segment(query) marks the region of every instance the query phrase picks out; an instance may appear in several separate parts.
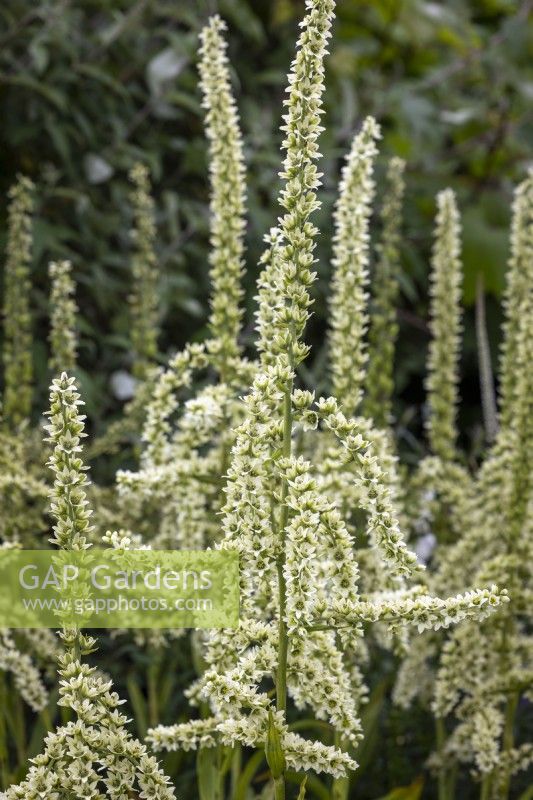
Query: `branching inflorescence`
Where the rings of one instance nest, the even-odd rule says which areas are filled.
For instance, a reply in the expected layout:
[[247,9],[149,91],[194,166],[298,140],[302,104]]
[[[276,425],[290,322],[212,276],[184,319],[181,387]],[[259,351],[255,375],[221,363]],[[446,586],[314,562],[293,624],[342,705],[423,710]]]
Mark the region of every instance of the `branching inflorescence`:
[[[159,323],[156,230],[147,169],[139,164],[133,170],[132,351],[139,392],[109,442],[140,425],[142,448],[138,470],[118,470],[116,487],[91,487],[81,455],[85,424],[75,380],[66,374],[76,363],[75,289],[69,261],[51,263],[51,370],[61,375],[51,385],[47,456],[54,487],[26,467],[26,420],[31,407],[31,329],[28,306],[18,286],[27,287],[31,247],[31,184],[22,178],[12,192],[6,278],[5,427],[0,433],[0,494],[11,502],[9,519],[0,521],[1,548],[19,548],[30,527],[42,529],[40,502],[48,493],[54,522],[50,543],[61,551],[88,550],[98,537],[118,550],[134,547],[231,550],[240,556],[240,627],[197,632],[192,636],[197,676],[185,693],[197,713],[190,721],[151,727],[146,741],[155,750],[197,750],[201,800],[223,800],[228,770],[234,796],[242,796],[264,756],[275,800],[285,800],[287,779],[297,780],[304,798],[306,772],[324,773],[333,800],[346,800],[363,733],[362,710],[368,694],[364,670],[379,645],[403,656],[393,699],[405,708],[418,696],[436,716],[438,800],[457,797],[453,766],[461,761],[473,766],[483,800],[509,800],[512,775],[530,764],[533,748],[517,739],[514,722],[521,695],[531,691],[530,626],[533,496],[531,442],[533,438],[533,186],[531,174],[516,191],[501,364],[499,432],[477,472],[462,464],[457,429],[461,317],[460,219],[455,196],[450,188],[439,194],[432,261],[427,419],[428,455],[420,461],[408,486],[399,468],[391,425],[404,163],[396,157],[389,162],[381,214],[381,234],[373,270],[370,230],[379,124],[367,116],[353,138],[344,166],[334,220],[328,368],[333,396],[316,397],[302,363],[310,352],[305,337],[315,279],[319,169],[325,58],[334,15],[334,0],[309,0],[288,79],[278,220],[266,236],[256,299],[257,358],[246,360],[241,342],[246,191],[243,146],[224,39],[225,23],[214,15],[201,33],[200,77],[209,154],[210,196],[210,315],[207,341],[190,343],[157,369]],[[0,636],[0,666],[32,709],[41,711],[49,698],[35,651],[59,660],[59,705],[69,709],[66,723],[49,732],[25,779],[0,795],[4,799],[54,800],[64,796],[125,800],[129,796],[170,800],[175,793],[155,758],[130,733],[112,682],[86,663],[96,639],[64,624],[60,649],[37,635],[4,631]],[[425,570],[405,538],[406,523],[413,531],[430,533],[436,548]],[[257,750],[241,772],[242,746]],[[183,630],[153,636],[158,648]],[[90,507],[93,496],[100,501],[96,525]],[[108,519],[120,519],[119,531],[107,525]]]
[[[436,716],[440,742],[438,757],[439,779],[439,800],[450,800],[455,796],[454,767],[458,762],[473,764],[480,782],[482,800],[505,800],[509,797],[511,777],[527,767],[533,755],[527,743],[515,743],[515,720],[520,696],[531,690],[532,678],[529,655],[531,641],[528,629],[528,601],[531,591],[531,513],[533,506],[533,465],[530,454],[533,387],[531,381],[533,298],[533,273],[530,266],[533,243],[533,196],[530,176],[516,190],[513,216],[511,256],[507,283],[500,383],[500,429],[477,474],[471,475],[453,460],[455,435],[450,408],[438,439],[440,459],[427,459],[418,478],[421,487],[430,485],[440,498],[433,506],[432,524],[446,525],[451,536],[439,537],[435,572],[430,582],[439,591],[455,591],[458,585],[479,586],[496,579],[509,589],[510,601],[499,614],[482,622],[465,622],[445,638],[426,637],[418,653],[409,656],[402,667],[396,699],[407,706],[417,692],[407,687],[405,670],[409,671],[411,686],[425,686]],[[457,338],[451,341],[442,305],[433,353],[452,347],[457,354]],[[449,399],[454,396],[452,377],[456,370],[447,363]],[[458,312],[449,313],[453,330],[457,330]],[[430,668],[437,654],[440,660],[436,675]]]
[[[418,572],[415,555],[405,546],[399,526],[392,484],[378,460],[384,444],[365,419],[350,419],[333,397],[315,401],[313,393],[295,387],[295,368],[309,352],[302,339],[309,312],[316,229],[309,218],[318,205],[319,174],[316,167],[323,85],[323,62],[333,14],[332,2],[311,0],[289,79],[284,148],[286,152],[280,201],[284,213],[270,234],[260,283],[258,321],[260,364],[249,392],[243,400],[243,420],[236,429],[227,474],[222,521],[224,536],[218,547],[239,552],[241,569],[241,622],[238,631],[212,631],[207,639],[206,671],[188,691],[194,705],[207,699],[212,717],[172,726],[159,726],[148,734],[155,749],[202,748],[245,745],[264,748],[278,798],[284,798],[286,769],[323,771],[338,777],[357,766],[349,750],[361,737],[359,706],[366,692],[349,656],[360,647],[364,621],[383,621],[393,630],[404,624],[436,629],[469,617],[484,618],[508,597],[494,586],[443,600],[404,587],[404,579]],[[373,120],[368,120],[357,138],[345,174],[343,203],[352,203],[341,224],[351,223],[350,213],[357,212],[357,246],[350,242],[350,233],[343,228],[344,248],[337,259],[337,290],[346,308],[352,299],[348,289],[357,283],[357,339],[350,342],[350,359],[346,350],[344,370],[354,370],[356,384],[343,394],[342,403],[352,409],[359,402],[364,360],[357,355],[366,324],[363,287],[366,281],[367,224],[372,188],[370,177],[378,129]],[[375,558],[397,588],[361,596],[354,539],[333,496],[328,497],[323,473],[306,455],[314,449],[306,442],[314,430],[316,436],[336,442],[336,465],[343,464],[367,523],[367,536]],[[288,729],[288,698],[300,709],[307,707],[339,733],[337,746],[309,740]],[[358,184],[358,202],[345,196]],[[346,267],[358,273],[348,281]]]
[[[141,796],[161,800],[172,800],[175,796],[168,779],[161,771],[155,758],[147,753],[146,747],[132,737],[126,729],[127,717],[119,711],[121,701],[109,682],[95,675],[95,668],[83,663],[82,657],[94,651],[95,640],[77,629],[65,628],[62,634],[65,650],[59,661],[60,687],[59,705],[70,708],[76,718],[46,736],[44,752],[35,758],[25,780],[0,795],[5,800],[37,800],[62,796],[105,797],[118,800],[135,791]],[[53,449],[49,462],[55,478],[50,507],[55,518],[53,543],[63,550],[85,550],[90,546],[87,539],[91,526],[86,489],[88,481],[81,457],[81,440],[84,435],[84,416],[79,413],[81,402],[73,379],[64,374],[51,385],[49,439]]]

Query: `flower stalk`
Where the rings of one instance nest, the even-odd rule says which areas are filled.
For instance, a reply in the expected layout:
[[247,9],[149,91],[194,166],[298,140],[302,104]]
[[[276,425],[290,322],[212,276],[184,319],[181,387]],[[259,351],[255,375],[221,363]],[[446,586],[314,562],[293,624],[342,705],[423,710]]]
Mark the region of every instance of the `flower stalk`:
[[50,295],[50,334],[49,338],[51,351],[49,362],[49,368],[52,374],[72,373],[76,365],[77,352],[76,319],[78,308],[74,298],[75,290],[75,284],[72,278],[72,265],[68,260],[56,262],[51,262],[49,266],[49,273],[52,283]]
[[9,189],[8,233],[4,283],[4,338],[3,353],[4,373],[3,418],[9,429],[15,429],[29,418],[31,412],[33,376],[32,349],[32,324],[29,303],[31,289],[30,276],[32,253],[32,220],[34,185],[30,179],[24,176],[19,176],[17,182]]
[[333,271],[330,311],[331,323],[329,341],[332,382],[332,392],[349,415],[357,412],[362,396],[367,360],[365,336],[368,325],[368,300],[369,224],[375,186],[372,177],[375,157],[377,153],[376,141],[381,137],[380,128],[371,116],[364,121],[361,131],[355,136],[343,170],[338,199],[334,215],[335,232],[333,242]]
[[392,421],[392,400],[394,388],[394,359],[395,345],[398,333],[397,312],[397,304],[399,289],[400,244],[402,216],[401,212],[405,185],[404,177],[405,163],[402,159],[394,157],[389,160],[386,177],[385,190],[381,211],[381,240],[377,248],[377,260],[372,275],[372,296],[368,343],[368,366],[365,379],[364,411],[377,427],[386,428]]
[[154,203],[151,194],[150,177],[148,169],[143,163],[136,163],[129,174],[132,185],[131,200],[133,211],[133,225],[131,233],[134,247],[131,266],[132,276],[132,288],[129,298],[131,322],[131,341],[133,353],[133,375],[140,380],[145,380],[149,371],[153,366],[157,358],[159,329],[159,298],[158,294],[159,274],[155,245],[156,235]]
[[449,188],[438,194],[435,237],[432,262],[432,273],[430,290],[431,298],[431,328],[432,338],[429,349],[427,381],[429,414],[426,425],[432,453],[446,462],[454,461],[457,435],[456,424],[458,393],[458,365],[460,349],[461,314],[461,287],[462,275],[460,255],[460,221],[454,193]]
[[200,35],[201,41],[199,70],[205,111],[205,128],[209,146],[209,168],[211,188],[210,213],[211,314],[209,319],[210,337],[209,347],[224,382],[234,377],[240,349],[238,340],[243,312],[241,306],[243,292],[241,284],[243,271],[246,195],[244,154],[237,107],[232,91],[224,33],[227,27],[219,16],[212,16]]

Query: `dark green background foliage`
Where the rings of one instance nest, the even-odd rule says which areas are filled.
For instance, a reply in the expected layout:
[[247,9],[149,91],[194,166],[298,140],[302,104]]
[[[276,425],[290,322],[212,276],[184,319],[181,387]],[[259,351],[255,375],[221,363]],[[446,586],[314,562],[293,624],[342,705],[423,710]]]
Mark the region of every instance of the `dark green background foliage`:
[[[275,219],[281,101],[304,2],[287,0],[173,0],[7,0],[0,8],[1,191],[3,196],[20,170],[38,182],[38,218],[35,247],[35,307],[39,332],[34,359],[44,404],[47,284],[46,265],[50,257],[70,257],[75,264],[81,319],[83,387],[91,418],[98,423],[117,410],[108,387],[109,374],[128,363],[127,317],[129,226],[127,170],[139,158],[152,170],[157,205],[162,283],[163,353],[204,332],[207,308],[207,170],[196,66],[199,30],[209,14],[217,10],[228,20],[231,58],[244,131],[249,172],[248,329],[252,335],[253,288],[262,236]],[[508,0],[475,0],[440,3],[417,0],[345,0],[340,2],[328,66],[326,131],[322,138],[324,185],[318,223],[323,232],[319,247],[319,281],[310,337],[320,346],[326,315],[332,205],[335,199],[341,160],[363,116],[372,112],[384,126],[383,155],[398,154],[408,159],[408,191],[403,258],[401,329],[397,375],[400,421],[419,431],[425,351],[428,259],[435,192],[450,184],[458,191],[464,218],[465,302],[471,307],[479,270],[489,291],[489,321],[492,344],[498,344],[498,302],[504,278],[512,184],[523,176],[529,153],[527,110],[533,96],[531,3]],[[472,313],[468,310],[465,335],[463,429],[474,441],[479,409]],[[0,236],[5,239],[5,207],[2,203]]]

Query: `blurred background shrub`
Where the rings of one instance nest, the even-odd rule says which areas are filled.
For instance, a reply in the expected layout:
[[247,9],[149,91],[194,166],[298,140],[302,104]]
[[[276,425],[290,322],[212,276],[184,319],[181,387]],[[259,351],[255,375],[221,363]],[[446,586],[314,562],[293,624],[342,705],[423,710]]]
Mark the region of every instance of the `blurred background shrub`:
[[[137,160],[151,169],[157,210],[163,329],[161,355],[204,333],[207,314],[208,205],[206,157],[196,66],[199,30],[210,13],[218,11],[229,23],[230,52],[245,138],[249,177],[247,305],[251,341],[254,285],[263,235],[275,221],[282,99],[303,0],[7,0],[0,7],[0,179],[3,198],[18,172],[28,174],[38,185],[33,304],[37,331],[34,357],[43,408],[46,388],[47,262],[53,258],[72,258],[81,315],[80,370],[90,418],[98,428],[121,407],[109,384],[112,374],[129,367],[128,311],[131,208],[127,172]],[[422,380],[427,339],[427,275],[435,192],[449,184],[457,190],[463,215],[466,313],[463,364],[462,430],[473,457],[479,442],[480,415],[473,312],[476,282],[481,273],[487,293],[488,324],[494,359],[497,354],[500,297],[504,281],[512,184],[523,178],[531,152],[533,81],[531,54],[533,42],[532,3],[513,0],[450,0],[444,3],[413,0],[340,0],[328,67],[326,130],[321,140],[324,162],[323,206],[316,219],[323,232],[318,250],[320,279],[311,329],[315,368],[320,369],[329,271],[331,215],[342,160],[354,132],[367,114],[374,114],[383,126],[382,155],[400,155],[408,160],[399,344],[396,374],[399,424],[407,452],[416,455],[424,395]],[[5,243],[5,204],[1,202],[0,247]]]

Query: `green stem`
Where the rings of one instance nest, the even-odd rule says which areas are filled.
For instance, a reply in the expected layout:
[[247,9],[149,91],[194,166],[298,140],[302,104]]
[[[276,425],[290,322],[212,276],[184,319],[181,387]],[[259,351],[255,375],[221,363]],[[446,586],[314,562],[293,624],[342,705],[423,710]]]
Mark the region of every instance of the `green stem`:
[[225,747],[219,743],[216,748],[217,762],[214,777],[214,783],[213,800],[224,800],[224,795],[225,773],[224,767],[225,755]]
[[491,773],[485,775],[482,780],[481,787],[480,800],[490,800],[491,792]]
[[201,748],[197,751],[196,766],[197,775],[198,795],[199,800],[223,800],[224,794],[224,775],[223,770],[224,748],[219,744],[214,748]]
[[246,798],[250,796],[251,791],[250,787],[257,772],[264,758],[264,753],[262,750],[258,750],[247,760],[238,779],[237,785],[231,800],[246,800]]
[[158,684],[159,667],[161,658],[160,653],[156,653],[155,660],[149,664],[147,674],[148,706],[148,715],[150,727],[155,727],[159,722]]
[[285,579],[283,573],[283,564],[278,561],[279,598],[280,602],[279,609],[279,630],[278,661],[276,677],[276,706],[277,710],[286,711],[286,705],[287,691],[286,684],[286,678],[288,651],[288,640],[286,624],[284,618],[286,607],[286,590]]
[[447,796],[452,800],[455,798],[458,768],[456,763],[454,763],[451,768],[448,772],[447,791]]
[[0,789],[6,789],[9,784],[8,775],[9,771],[8,766],[7,735],[5,714],[6,702],[6,695],[5,678],[4,673],[0,671],[0,754]]
[[76,627],[76,636],[73,643],[73,657],[75,661],[81,662],[81,652],[80,631]]
[[[514,722],[519,696],[517,691],[507,699],[502,746],[503,766],[500,774],[497,779],[501,793],[498,800],[507,800],[510,788],[510,772],[509,755],[514,743]],[[503,622],[502,631],[501,654],[500,658],[501,662],[501,672],[504,676],[510,668],[509,659],[509,639],[513,632],[514,626],[514,621],[508,612]],[[511,541],[509,539],[507,550],[512,553]]]
[[[281,510],[279,526],[280,542],[280,556],[277,564],[279,599],[278,661],[276,676],[276,707],[278,711],[286,712],[287,702],[287,681],[288,637],[285,619],[286,607],[286,585],[284,573],[285,559],[285,532],[288,521],[289,508],[286,502],[288,493],[288,481],[284,478],[282,482],[281,499]],[[292,377],[285,390],[283,416],[283,455],[287,458],[291,457],[292,437],[292,394],[293,382]],[[283,775],[275,779],[275,800],[285,800],[285,779]]]
[[11,739],[15,746],[18,768],[23,768],[27,760],[26,753],[26,728],[23,703],[18,692],[11,692],[6,697],[6,704],[8,729],[11,731]]
[[234,798],[236,794],[238,783],[242,768],[242,747],[239,743],[233,747],[233,751],[231,765],[230,781],[231,791],[231,797]]
[[510,764],[509,755],[514,745],[514,723],[516,711],[518,704],[518,693],[513,693],[508,699],[506,708],[503,738],[503,761],[504,765],[501,783],[501,800],[505,800],[509,797],[510,785]]
[[[350,785],[350,777],[347,776],[333,778],[331,800],[348,800]],[[343,751],[348,749],[346,741],[339,730],[335,728],[334,735],[334,746]],[[341,649],[340,635],[336,634],[336,646]],[[343,507],[343,513],[346,514],[346,509]],[[344,654],[342,654],[343,664],[344,662]]]
[[[332,784],[331,800],[348,800],[348,797],[350,785],[350,778],[346,776],[334,778]],[[347,749],[341,733],[335,729],[334,740],[334,745],[339,749],[344,751]]]
[[446,739],[446,731],[444,721],[442,718],[436,718],[436,733],[437,747],[439,758],[438,781],[438,800],[448,800],[448,793],[447,772],[444,757],[444,751]]

